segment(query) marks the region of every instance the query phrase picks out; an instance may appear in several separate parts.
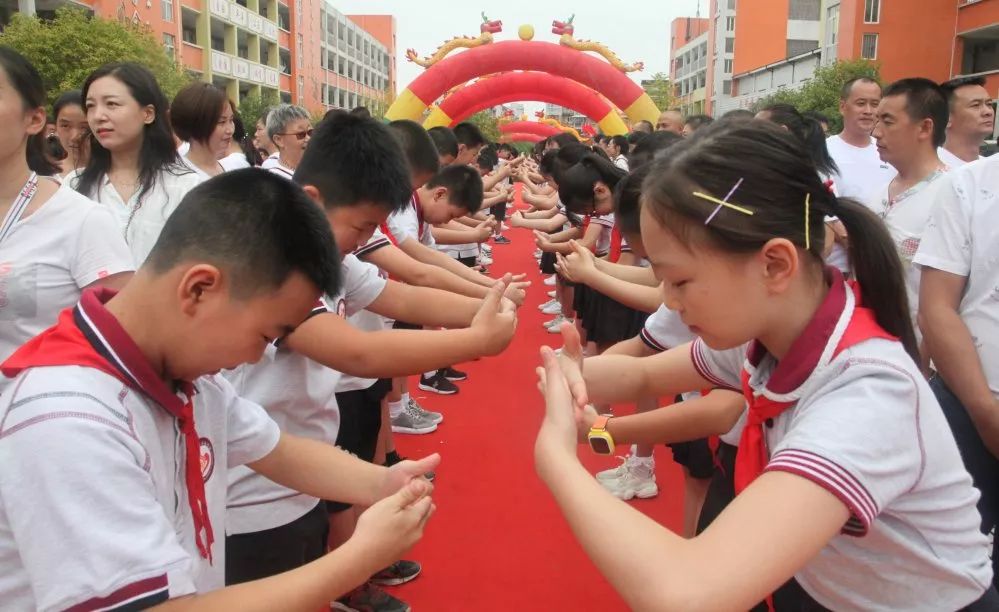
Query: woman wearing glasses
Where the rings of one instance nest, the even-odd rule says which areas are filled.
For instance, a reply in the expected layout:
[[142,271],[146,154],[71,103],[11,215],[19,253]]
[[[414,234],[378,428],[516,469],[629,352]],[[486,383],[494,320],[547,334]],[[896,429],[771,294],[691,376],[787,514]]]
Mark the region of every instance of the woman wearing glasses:
[[149,70],[135,63],[112,63],[99,68],[87,78],[82,89],[87,119],[91,132],[91,155],[86,167],[67,179],[69,184],[79,192],[108,207],[116,218],[137,265],[141,265],[156,241],[165,222],[187,192],[202,181],[199,175],[182,163],[178,155],[167,116],[167,100]]
[[269,165],[268,170],[291,179],[297,166],[302,158],[304,152],[313,132],[309,112],[302,107],[288,104],[282,104],[273,108],[267,116],[266,124],[268,136],[277,148],[279,154],[275,164]]

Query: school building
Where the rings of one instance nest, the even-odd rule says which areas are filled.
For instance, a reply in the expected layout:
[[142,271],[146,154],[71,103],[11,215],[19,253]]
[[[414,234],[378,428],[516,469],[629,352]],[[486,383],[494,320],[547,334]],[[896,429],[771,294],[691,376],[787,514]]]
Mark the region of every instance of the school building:
[[[882,78],[886,83],[906,76],[924,76],[941,82],[960,75],[983,75],[990,93],[999,98],[999,0],[787,0],[710,0],[709,17],[675,19],[671,28],[671,79],[684,113],[703,112],[720,115],[734,108],[747,108],[780,89],[799,87],[813,76],[816,68],[841,60],[864,58],[880,62]],[[706,48],[708,56],[705,62],[701,56]]]
[[83,7],[98,17],[147,25],[177,62],[197,78],[224,87],[235,102],[250,94],[272,95],[285,102],[299,104],[318,114],[331,108],[384,107],[393,100],[396,90],[396,21],[392,15],[344,15],[328,0],[16,0],[17,10],[48,16],[64,3]]

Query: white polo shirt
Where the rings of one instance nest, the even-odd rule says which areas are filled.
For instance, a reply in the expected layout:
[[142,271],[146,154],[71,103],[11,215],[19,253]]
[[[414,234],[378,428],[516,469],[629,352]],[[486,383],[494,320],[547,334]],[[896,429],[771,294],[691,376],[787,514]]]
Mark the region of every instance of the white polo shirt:
[[980,598],[992,581],[988,540],[979,531],[980,517],[975,506],[980,497],[965,469],[950,428],[929,386],[900,343],[881,339],[866,340],[832,356],[854,311],[854,295],[845,283],[837,282],[801,336],[779,364],[760,344],[717,352],[698,339],[692,344],[692,361],[706,379],[732,387],[741,387],[739,359],[743,354],[753,393],[781,402],[796,401],[796,405],[772,420],[772,427],[763,428],[770,459],[765,470],[790,472],[823,487],[839,499],[852,513],[840,532],[795,577],[809,595],[830,610],[958,610]]
[[973,339],[990,389],[999,398],[999,290],[999,156],[993,156],[957,169],[941,180],[937,201],[914,261],[917,268],[932,268],[965,277],[967,282],[959,307],[959,312]]
[[619,155],[612,160],[613,164],[626,172],[630,171],[629,170],[629,163],[627,157],[624,155]]
[[[101,177],[99,184],[93,192],[84,195],[108,207],[118,222],[120,229],[133,255],[133,261],[136,266],[142,265],[155,244],[166,221],[186,194],[204,180],[202,176],[188,169],[185,165],[179,163],[173,169],[161,171],[157,176],[154,187],[140,199],[137,192],[125,203],[106,176]],[[66,181],[71,187],[76,188],[79,171],[70,174]]]
[[[969,163],[960,158],[942,146],[937,149],[938,157],[942,163],[952,170],[959,168]],[[980,155],[976,161],[983,159]]]
[[870,193],[879,189],[892,180],[897,173],[894,168],[880,159],[873,137],[869,146],[861,148],[849,144],[838,135],[828,137],[826,142],[829,153],[835,162],[839,170],[836,186],[839,197],[861,199],[868,197]]
[[[263,406],[282,431],[298,436],[335,444],[339,426],[339,413],[335,395],[341,374],[323,365],[284,347],[278,342],[267,347],[263,356],[257,363],[244,365],[225,374],[241,397]],[[253,533],[289,524],[312,510],[320,500],[277,484],[244,466],[229,471],[227,534]],[[342,262],[344,289],[336,297],[324,299],[313,311],[313,316],[345,316],[354,314],[375,300],[384,288],[385,282],[379,275],[376,267],[360,261],[353,255],[347,255]]]
[[415,192],[411,197],[409,206],[402,210],[392,213],[381,227],[382,232],[396,244],[401,244],[411,238],[416,239],[425,246],[436,249],[436,244],[429,224],[422,218],[422,207]]
[[279,159],[275,158],[274,163],[263,168],[273,173],[283,177],[289,180],[293,180],[294,170],[282,164]]
[[225,171],[229,171],[251,167],[251,166],[244,153],[232,153],[219,160],[220,165],[224,168]]
[[612,237],[611,236],[615,222],[615,218],[613,212],[606,215],[592,215],[589,222],[602,228],[595,245],[594,251],[597,256],[603,256],[609,253]]
[[101,307],[76,318],[99,352],[118,362],[143,390],[142,394],[115,377],[93,368],[78,366],[38,367],[23,371],[0,397],[0,559],[0,601],[10,610],[114,609],[129,602],[136,610],[195,592],[205,592],[224,587],[225,549],[225,500],[228,469],[263,458],[275,448],[281,432],[260,407],[237,396],[227,381],[216,375],[195,380],[194,415],[201,448],[201,467],[210,519],[215,536],[212,565],[198,553],[185,478],[185,441],[174,417],[152,398],[173,393],[110,314]]
[[[919,270],[913,266],[913,259],[919,248],[921,239],[939,194],[945,173],[941,171],[937,171],[892,200],[889,196],[889,184],[885,186],[865,203],[884,220],[903,264],[910,310],[914,326],[918,307],[920,276]],[[917,326],[916,333],[920,335]]]
[[[60,311],[76,304],[83,288],[105,277],[134,270],[132,257],[114,219],[105,207],[98,205],[64,184],[53,196],[33,213],[17,222],[0,245],[0,361],[4,360],[25,342],[54,324]],[[10,383],[8,379],[0,376],[0,392]]]

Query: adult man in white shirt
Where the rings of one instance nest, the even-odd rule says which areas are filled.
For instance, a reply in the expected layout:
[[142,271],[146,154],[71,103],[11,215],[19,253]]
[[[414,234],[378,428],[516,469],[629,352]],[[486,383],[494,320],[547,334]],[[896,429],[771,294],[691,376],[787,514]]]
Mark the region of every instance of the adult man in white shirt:
[[873,79],[863,77],[846,82],[841,92],[840,111],[843,117],[843,129],[841,133],[827,138],[827,147],[839,170],[840,177],[836,184],[840,197],[862,198],[875,189],[887,183],[896,174],[891,167],[880,159],[871,134],[876,122],[876,114],[882,93],[880,85]]
[[[926,347],[938,371],[931,384],[952,429],[966,467],[981,493],[978,505],[984,534],[994,529],[999,519],[999,304],[996,300],[999,270],[995,263],[999,256],[999,155],[953,170],[942,182],[936,205],[914,263],[923,270],[918,324],[923,329]],[[994,576],[999,555],[994,542],[992,556]]]
[[980,159],[980,149],[985,140],[993,134],[995,126],[995,111],[991,97],[985,87],[985,77],[960,77],[941,84],[948,97],[950,116],[946,133],[946,143],[938,149],[938,156],[951,170]]
[[881,159],[889,163],[898,171],[898,175],[880,190],[875,192],[863,202],[884,219],[906,271],[906,283],[910,310],[914,321],[918,302],[920,274],[912,265],[912,260],[919,248],[921,238],[931,213],[945,168],[937,156],[937,148],[944,143],[948,114],[946,95],[936,83],[922,78],[901,79],[887,87],[878,109],[878,120],[873,133]]

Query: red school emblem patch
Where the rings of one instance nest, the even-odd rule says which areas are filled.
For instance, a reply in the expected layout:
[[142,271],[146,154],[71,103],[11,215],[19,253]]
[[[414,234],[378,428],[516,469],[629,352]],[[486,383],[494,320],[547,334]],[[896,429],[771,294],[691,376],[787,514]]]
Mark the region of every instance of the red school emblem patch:
[[199,456],[200,468],[203,479],[206,483],[209,480],[214,470],[215,458],[213,446],[209,439],[203,437],[199,439]]

